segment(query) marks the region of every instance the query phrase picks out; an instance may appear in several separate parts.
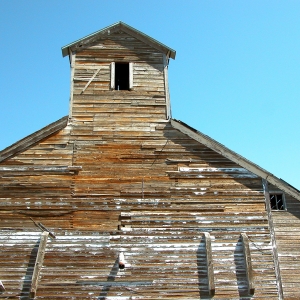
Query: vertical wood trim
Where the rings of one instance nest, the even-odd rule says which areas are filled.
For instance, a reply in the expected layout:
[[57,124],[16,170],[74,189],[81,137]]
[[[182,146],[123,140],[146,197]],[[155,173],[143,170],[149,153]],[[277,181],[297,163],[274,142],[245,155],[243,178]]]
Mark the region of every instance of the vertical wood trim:
[[75,63],[76,55],[71,53],[69,54],[70,58],[70,65],[71,69],[70,80],[70,97],[69,118],[72,118],[73,100],[74,86],[74,79],[75,67]]
[[171,112],[170,96],[169,92],[168,77],[168,60],[165,54],[163,54],[163,58],[164,72],[164,83],[166,99],[166,118],[168,121],[171,117],[172,119]]
[[1,280],[0,281],[0,291],[3,292],[5,291],[5,288]]
[[129,90],[132,90],[133,88],[133,64],[131,61],[129,64]]
[[35,297],[37,289],[38,283],[39,274],[43,264],[44,256],[47,243],[49,232],[44,231],[41,235],[38,251],[35,264],[33,273],[32,278],[32,282],[30,292],[30,297],[33,298]]
[[272,246],[274,263],[276,276],[276,280],[278,289],[278,299],[281,300],[284,298],[283,295],[282,281],[280,271],[279,260],[276,242],[275,232],[274,227],[272,215],[270,202],[270,198],[267,180],[263,179],[262,178],[262,182],[265,196],[265,204],[268,216],[268,220],[270,232]]
[[241,233],[241,238],[243,247],[244,261],[245,259],[246,274],[248,285],[248,293],[249,295],[253,295],[255,291],[253,279],[253,270],[252,266],[250,248],[249,243],[249,239],[246,233]]
[[111,62],[111,67],[110,65],[111,70],[109,71],[111,71],[110,86],[111,90],[114,90],[115,88],[115,62]]
[[204,232],[205,241],[206,259],[207,266],[208,282],[209,295],[213,296],[215,293],[214,273],[213,263],[212,256],[211,238],[209,233],[208,232]]

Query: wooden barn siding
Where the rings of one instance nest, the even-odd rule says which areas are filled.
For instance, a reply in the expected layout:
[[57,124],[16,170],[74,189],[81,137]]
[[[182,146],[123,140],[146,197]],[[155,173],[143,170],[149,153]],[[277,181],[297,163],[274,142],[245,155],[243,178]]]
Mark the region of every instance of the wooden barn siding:
[[[284,296],[284,299],[300,299],[300,293],[299,289],[300,283],[300,205],[299,201],[286,194],[285,195],[287,211],[272,211],[272,215],[275,229],[276,241],[278,251]],[[282,191],[271,185],[269,186],[270,192],[280,192]]]
[[[254,279],[255,294],[252,299],[278,299],[271,244],[261,179],[174,129],[166,119],[162,55],[125,34],[114,34],[91,47],[76,54],[74,78],[72,120],[68,128],[1,164],[10,166],[31,165],[82,166],[82,171],[64,174],[27,172],[0,176],[1,234],[0,279],[7,289],[0,297],[15,299],[28,295],[36,251],[39,245],[40,232],[30,218],[41,223],[55,233],[56,239],[49,239],[38,284],[36,299],[175,299],[197,299],[207,297],[208,287],[204,232],[209,232],[212,239],[212,253],[216,290],[214,299],[237,299],[243,296],[247,290],[246,273],[240,232],[246,232],[249,237]],[[134,61],[134,91],[109,91],[109,63],[113,61]],[[124,252],[125,258],[130,265],[123,271],[117,269],[117,258],[120,251]],[[90,76],[97,70],[99,65],[104,66],[84,93],[80,94]],[[147,83],[147,76],[153,79],[153,84]]]
[[123,32],[112,34],[108,37],[99,40],[96,45],[83,50],[76,54],[74,77],[74,94],[80,94],[87,83],[99,68],[101,69],[92,81],[89,86],[84,92],[85,95],[96,94],[102,91],[106,91],[110,89],[110,62],[133,62],[133,88],[138,91],[148,93],[164,94],[163,54]]
[[[260,179],[175,130],[165,123],[152,123],[154,131],[131,131],[119,132],[112,129],[101,132],[102,143],[98,139],[98,132],[94,131],[95,140],[86,141],[84,135],[71,135],[74,150],[73,155],[64,164],[82,165],[84,169],[74,176],[41,175],[40,184],[57,179],[62,181],[49,191],[44,188],[45,196],[41,193],[33,194],[25,185],[23,195],[2,197],[1,220],[2,236],[1,279],[7,290],[0,297],[26,294],[33,266],[28,264],[34,257],[34,249],[37,249],[40,233],[29,217],[47,226],[57,235],[57,240],[49,240],[38,286],[36,299],[62,298],[67,299],[96,299],[106,296],[110,299],[169,299],[177,297],[184,299],[197,299],[207,291],[207,282],[203,233],[207,231],[211,233],[216,290],[215,299],[238,298],[247,288],[245,277],[240,233],[246,231],[252,241],[250,245],[254,272],[254,284],[256,289],[253,299],[277,299],[277,293],[267,219],[264,207],[264,199]],[[25,164],[29,157],[31,164],[55,164],[49,149],[56,151],[52,143],[62,144],[54,136],[6,162],[11,165]],[[120,250],[124,251],[125,257],[132,267],[118,273],[114,264]],[[69,194],[60,195],[61,186],[69,186]],[[114,276],[116,284],[110,286],[104,284]],[[23,183],[23,177],[16,176],[10,181]],[[31,154],[38,149],[40,154],[35,160]],[[9,253],[15,259],[7,259]],[[128,286],[117,285],[121,281]],[[41,151],[44,144],[48,147]]]

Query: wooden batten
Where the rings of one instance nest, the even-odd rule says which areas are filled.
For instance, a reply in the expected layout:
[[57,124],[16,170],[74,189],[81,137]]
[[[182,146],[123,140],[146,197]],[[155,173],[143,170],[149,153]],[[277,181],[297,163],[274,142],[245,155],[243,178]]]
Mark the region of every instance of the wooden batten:
[[248,294],[250,295],[254,295],[255,290],[254,286],[253,271],[251,257],[249,242],[249,239],[246,233],[241,233],[241,237],[243,249],[244,259],[246,270],[246,274],[248,286]]
[[46,231],[41,234],[41,236],[38,251],[34,268],[32,278],[32,280],[30,292],[30,296],[31,298],[35,298],[36,293],[38,286],[38,284],[39,274],[42,268],[43,264],[44,258],[47,242],[48,236],[49,236],[49,232]]
[[211,238],[209,233],[207,232],[204,233],[205,241],[206,259],[207,267],[208,285],[209,295],[212,296],[215,294],[215,290],[214,273],[213,261],[212,257],[212,253]]
[[100,71],[101,69],[101,67],[97,69],[94,74],[87,83],[81,92],[82,95],[86,89],[87,89],[90,84]]

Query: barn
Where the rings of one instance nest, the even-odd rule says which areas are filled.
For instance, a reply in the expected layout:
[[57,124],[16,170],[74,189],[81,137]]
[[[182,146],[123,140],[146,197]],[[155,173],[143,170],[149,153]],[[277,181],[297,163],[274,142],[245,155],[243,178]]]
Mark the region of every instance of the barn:
[[62,118],[8,147],[0,152],[0,299],[106,299],[115,300],[148,299],[300,299],[300,192],[287,183],[199,131],[172,117],[168,84],[168,66],[171,59],[175,59],[176,51],[123,22],[118,22],[67,45],[62,48],[62,55],[69,57],[71,78],[69,115]]

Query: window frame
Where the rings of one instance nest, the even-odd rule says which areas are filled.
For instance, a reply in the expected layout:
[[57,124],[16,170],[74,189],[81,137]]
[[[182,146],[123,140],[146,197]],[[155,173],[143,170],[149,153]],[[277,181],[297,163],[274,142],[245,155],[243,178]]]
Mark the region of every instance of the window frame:
[[[128,64],[129,66],[129,91],[133,90],[133,62],[111,62],[111,67],[110,65],[111,70],[110,87],[111,90],[117,90],[115,84],[115,74],[116,76],[115,68],[115,64],[117,63],[121,63]],[[123,91],[128,91],[126,90],[120,90]]]
[[[269,198],[271,211],[276,211],[280,212],[285,211],[287,210],[286,203],[285,194],[282,192],[277,192],[269,191]],[[284,208],[280,209],[279,209],[277,204],[279,203],[276,200],[276,208],[274,208],[272,207],[271,198],[273,196],[279,196],[277,195],[281,195],[282,199],[281,198],[282,202],[282,207]]]

